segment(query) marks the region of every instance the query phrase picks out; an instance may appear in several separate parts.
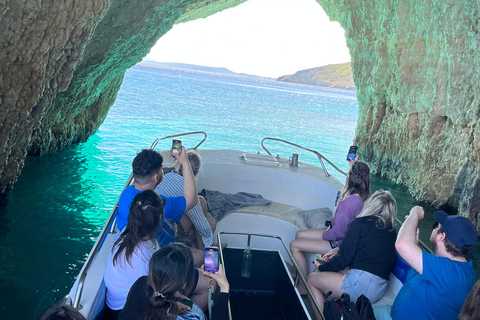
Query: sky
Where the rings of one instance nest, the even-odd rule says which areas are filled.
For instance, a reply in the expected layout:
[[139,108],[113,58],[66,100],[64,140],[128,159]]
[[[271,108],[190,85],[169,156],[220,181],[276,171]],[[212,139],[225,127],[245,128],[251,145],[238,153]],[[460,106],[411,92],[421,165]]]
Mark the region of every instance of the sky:
[[228,9],[206,18],[176,25],[158,41],[146,58],[162,62],[173,62],[215,67],[223,67],[235,72],[275,78],[283,75],[292,74],[300,70],[331,64],[349,62],[350,57],[345,38],[344,31],[338,23],[331,21],[316,0],[250,0],[234,8]]

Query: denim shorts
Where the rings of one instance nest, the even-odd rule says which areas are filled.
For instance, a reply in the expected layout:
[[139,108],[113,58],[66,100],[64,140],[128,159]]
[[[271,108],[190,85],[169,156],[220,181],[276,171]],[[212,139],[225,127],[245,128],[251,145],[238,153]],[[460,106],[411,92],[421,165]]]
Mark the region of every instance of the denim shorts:
[[351,301],[355,302],[359,296],[363,294],[369,299],[372,304],[378,300],[384,295],[388,281],[380,277],[365,271],[357,269],[351,269],[344,277],[342,282],[342,286],[341,288],[344,293],[349,293]]

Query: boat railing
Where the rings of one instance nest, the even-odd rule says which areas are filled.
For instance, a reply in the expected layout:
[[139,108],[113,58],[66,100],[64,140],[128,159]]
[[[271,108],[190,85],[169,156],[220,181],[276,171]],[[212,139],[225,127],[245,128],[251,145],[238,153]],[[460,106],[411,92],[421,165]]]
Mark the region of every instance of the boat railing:
[[[418,239],[418,246],[419,246],[424,250],[429,253],[433,254],[433,253],[432,249],[425,244],[422,240]],[[402,226],[402,222],[397,218],[395,218],[395,221],[399,228]]]
[[197,144],[194,148],[190,148],[196,151],[198,147],[205,142],[207,138],[207,134],[205,132],[201,131],[197,131],[195,132],[182,133],[180,134],[167,136],[162,138],[157,138],[153,143],[151,147],[151,149],[155,149],[159,141],[184,136],[198,134],[203,134],[204,136],[204,137],[201,142]]
[[[315,304],[313,307],[317,309],[318,312],[321,316],[323,320],[325,320],[323,313],[308,286],[306,280],[302,274],[289,249],[281,237],[277,235],[264,234],[254,233],[238,232],[224,231],[220,231],[217,235],[218,239],[218,243],[222,243],[221,238],[221,234],[226,234],[248,236],[248,243],[250,243],[250,236],[262,237],[266,237],[276,239],[280,241],[293,264],[296,270],[297,277],[294,279],[294,283],[296,283],[299,276],[301,280],[306,288],[311,301]],[[224,261],[223,254],[221,245],[219,247],[220,257],[222,262]],[[230,320],[232,319],[231,314],[230,302],[228,306],[229,318]],[[228,272],[224,269],[226,276]]]
[[[108,234],[112,234],[115,233],[116,225],[116,212],[118,208],[119,196],[114,207],[111,211],[108,220],[102,229],[98,238],[89,254],[80,274],[78,280],[74,298],[72,302],[71,297],[67,296],[62,300],[64,304],[70,304],[75,308],[80,310],[82,307],[80,304],[80,300],[82,295],[86,277],[91,266],[102,246]],[[192,149],[196,150],[207,138],[207,134],[201,130],[196,132],[191,132],[168,136],[161,138],[157,138],[151,145],[150,149],[154,150],[156,147],[159,141],[172,138],[189,135],[198,134],[203,134],[205,138]],[[133,173],[131,173],[127,181],[121,192],[133,182]]]
[[302,146],[282,139],[275,138],[269,137],[265,137],[267,138],[262,139],[261,144],[262,148],[270,155],[272,155],[268,149],[264,146],[264,141],[266,140],[277,141],[285,143],[289,145],[297,147],[305,151],[307,151],[315,154],[317,157],[326,176],[328,177],[331,175],[327,170],[323,161],[324,160],[331,166],[341,174],[345,176],[347,175],[345,172],[340,169],[329,160],[320,153],[316,151]]

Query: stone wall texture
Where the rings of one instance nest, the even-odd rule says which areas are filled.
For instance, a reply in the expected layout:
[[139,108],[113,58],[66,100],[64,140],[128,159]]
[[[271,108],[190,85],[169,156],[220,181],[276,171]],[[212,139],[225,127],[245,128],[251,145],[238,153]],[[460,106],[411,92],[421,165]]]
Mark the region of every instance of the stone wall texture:
[[[317,0],[332,20],[339,22],[343,27],[352,59],[352,66],[359,104],[359,119],[355,141],[364,159],[370,164],[374,172],[408,186],[415,196],[439,206],[447,204],[470,218],[480,229],[480,180],[479,83],[480,1],[473,0]],[[26,156],[40,154],[86,140],[101,125],[116,97],[126,70],[140,61],[161,36],[177,23],[205,17],[241,3],[246,0],[96,0],[84,1],[62,0],[0,0],[0,192],[8,191],[12,187],[21,171]]]

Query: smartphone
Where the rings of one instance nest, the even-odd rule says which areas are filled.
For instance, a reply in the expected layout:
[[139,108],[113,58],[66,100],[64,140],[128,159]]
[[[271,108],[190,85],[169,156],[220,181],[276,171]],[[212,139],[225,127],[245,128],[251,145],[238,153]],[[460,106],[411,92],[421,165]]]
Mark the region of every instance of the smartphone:
[[354,160],[357,153],[357,151],[358,147],[356,146],[350,146],[346,159],[348,160],[346,161],[350,160]]
[[[173,155],[180,155],[182,150],[182,144],[181,140],[175,140],[175,138],[172,142],[172,148],[171,150]],[[175,154],[174,151],[177,151]]]
[[179,302],[191,308],[193,307],[193,302],[189,299],[185,299]]
[[219,267],[218,248],[214,247],[206,247],[204,250],[204,269],[205,271],[214,273],[218,272]]

